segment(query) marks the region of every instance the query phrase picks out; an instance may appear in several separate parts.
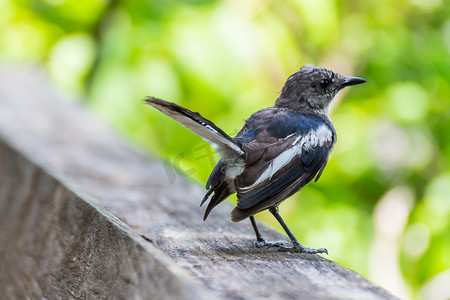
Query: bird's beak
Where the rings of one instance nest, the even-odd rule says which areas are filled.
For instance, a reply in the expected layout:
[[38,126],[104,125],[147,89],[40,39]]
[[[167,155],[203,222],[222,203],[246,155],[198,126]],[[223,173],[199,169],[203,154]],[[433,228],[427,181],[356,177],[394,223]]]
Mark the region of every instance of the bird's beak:
[[357,77],[345,77],[344,80],[341,85],[342,88],[349,86],[365,83],[366,81],[365,79]]

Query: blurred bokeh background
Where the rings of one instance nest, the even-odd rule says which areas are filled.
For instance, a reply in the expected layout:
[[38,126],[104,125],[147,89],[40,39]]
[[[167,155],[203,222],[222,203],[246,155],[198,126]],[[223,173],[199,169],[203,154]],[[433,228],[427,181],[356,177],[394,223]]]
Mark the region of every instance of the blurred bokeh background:
[[[118,130],[127,140],[161,159],[168,179],[175,185],[178,177],[186,177],[201,184],[205,182],[218,157],[205,142],[175,122],[142,103],[144,96],[151,95],[178,103],[203,114],[233,136],[241,128],[244,119],[258,109],[272,105],[287,77],[305,64],[314,64],[333,69],[343,74],[364,77],[368,83],[348,89],[335,100],[331,116],[338,133],[338,141],[331,160],[318,183],[312,184],[281,206],[281,213],[302,243],[309,247],[328,247],[331,259],[360,273],[403,299],[450,299],[450,0],[348,1],[318,0],[214,0],[136,0],[132,1],[110,0],[1,0],[0,5],[0,64],[37,63],[44,65],[59,90],[85,100],[89,107]],[[260,218],[281,230],[269,213],[261,213]]]

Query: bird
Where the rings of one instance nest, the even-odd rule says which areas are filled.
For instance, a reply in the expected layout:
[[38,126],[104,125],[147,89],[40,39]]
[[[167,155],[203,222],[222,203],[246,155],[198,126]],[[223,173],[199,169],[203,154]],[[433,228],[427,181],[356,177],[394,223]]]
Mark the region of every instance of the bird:
[[[183,125],[197,134],[209,143],[220,154],[221,158],[213,169],[206,184],[207,192],[201,202],[200,207],[209,200],[202,220],[206,220],[212,209],[232,194],[237,193],[237,204],[231,212],[231,221],[236,222],[249,218],[256,236],[255,246],[268,248],[275,247],[282,250],[313,254],[329,253],[326,248],[309,248],[302,245],[287,226],[279,213],[278,206],[285,200],[296,193],[313,180],[317,181],[323,172],[337,139],[336,131],[328,114],[330,104],[337,93],[346,87],[366,83],[365,79],[358,77],[344,76],[325,68],[311,65],[304,65],[287,79],[273,106],[261,109],[250,116],[235,137],[230,136],[212,122],[199,114],[173,103],[154,97],[146,97],[145,102]],[[264,239],[257,226],[254,215],[267,209],[280,224],[291,241],[292,246],[285,241],[269,241]]]

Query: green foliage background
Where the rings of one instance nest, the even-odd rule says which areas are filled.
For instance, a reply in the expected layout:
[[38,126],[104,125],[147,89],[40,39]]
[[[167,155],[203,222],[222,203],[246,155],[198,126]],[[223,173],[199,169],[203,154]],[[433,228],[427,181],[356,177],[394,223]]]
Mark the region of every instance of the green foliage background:
[[[225,0],[221,1],[199,0],[184,1],[166,0],[103,1],[97,0],[3,0],[0,4],[0,63],[42,62],[59,88],[86,98],[90,107],[119,130],[127,139],[165,160],[168,179],[176,184],[176,176],[185,176],[204,184],[217,158],[202,140],[167,117],[144,105],[141,101],[147,94],[172,101],[201,113],[231,134],[237,133],[246,117],[258,109],[272,105],[286,78],[305,64],[314,64],[330,68],[343,74],[364,77],[369,83],[348,89],[345,99],[336,98],[332,115],[338,134],[338,142],[332,158],[319,182],[311,185],[281,206],[281,213],[304,245],[329,248],[331,259],[364,275],[403,298],[446,299],[450,296],[448,285],[450,281],[450,104],[450,3],[446,0],[355,1],[308,0]],[[276,221],[263,212],[260,217],[277,228]]]

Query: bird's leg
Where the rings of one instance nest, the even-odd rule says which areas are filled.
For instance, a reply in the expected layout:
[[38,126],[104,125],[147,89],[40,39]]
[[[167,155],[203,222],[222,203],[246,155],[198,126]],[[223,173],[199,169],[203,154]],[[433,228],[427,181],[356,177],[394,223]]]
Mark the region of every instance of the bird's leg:
[[278,207],[273,207],[269,209],[269,210],[277,220],[283,228],[288,236],[291,240],[293,244],[293,250],[303,253],[324,253],[328,254],[328,251],[324,248],[316,248],[318,249],[304,247],[304,246],[299,243],[299,242],[292,233],[283,220],[278,212]]
[[266,247],[282,247],[286,248],[287,244],[285,241],[266,241],[262,236],[260,233],[256,224],[256,222],[253,216],[251,216],[249,217],[252,224],[253,228],[255,232],[256,238],[255,245],[257,248]]
[[265,241],[261,234],[260,233],[256,224],[256,222],[253,216],[251,216],[249,217],[254,230],[255,231],[257,243],[261,243],[261,242],[263,243]]

